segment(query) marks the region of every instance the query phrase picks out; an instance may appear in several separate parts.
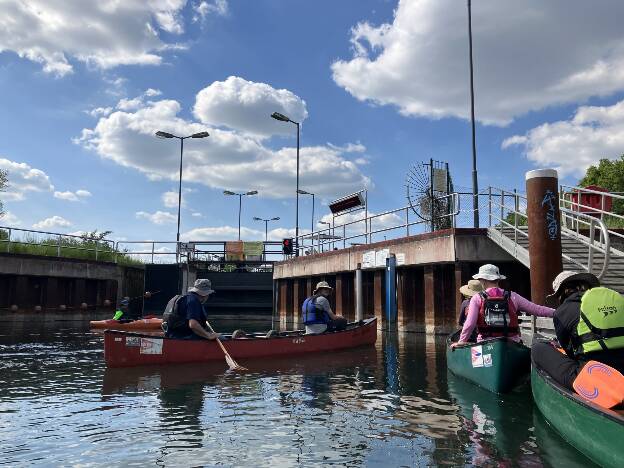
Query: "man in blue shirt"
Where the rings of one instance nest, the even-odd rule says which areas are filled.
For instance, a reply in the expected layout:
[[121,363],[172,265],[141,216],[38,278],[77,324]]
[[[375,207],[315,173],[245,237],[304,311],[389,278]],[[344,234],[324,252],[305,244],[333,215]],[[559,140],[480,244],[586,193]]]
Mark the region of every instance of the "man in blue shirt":
[[181,296],[177,295],[170,300],[163,315],[163,327],[165,330],[165,336],[170,338],[187,339],[204,339],[213,340],[221,336],[217,333],[211,333],[205,328],[206,324],[206,316],[203,305],[214,291],[211,288],[211,281],[207,279],[199,279],[195,281],[194,286],[189,288],[187,294]]

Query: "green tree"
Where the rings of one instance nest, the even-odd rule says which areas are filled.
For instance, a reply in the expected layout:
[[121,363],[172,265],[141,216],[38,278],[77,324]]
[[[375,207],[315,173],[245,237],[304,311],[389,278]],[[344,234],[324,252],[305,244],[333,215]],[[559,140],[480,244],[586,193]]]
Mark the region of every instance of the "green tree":
[[[597,185],[605,188],[611,192],[619,192],[624,193],[624,154],[618,159],[601,159],[596,167],[593,165],[588,168],[584,177],[579,181],[579,185],[584,187],[590,185]],[[613,213],[624,215],[624,201],[613,199]]]
[[[1,170],[0,171],[0,192],[4,192],[8,185],[8,175],[7,171]],[[0,202],[0,218],[4,215],[3,204],[1,199]]]

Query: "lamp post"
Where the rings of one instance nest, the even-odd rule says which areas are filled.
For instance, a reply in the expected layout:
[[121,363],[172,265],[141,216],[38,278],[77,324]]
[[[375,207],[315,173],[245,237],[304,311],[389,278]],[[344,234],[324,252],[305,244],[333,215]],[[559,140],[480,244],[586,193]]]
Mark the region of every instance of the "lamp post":
[[475,228],[479,227],[478,189],[477,167],[475,123],[474,96],[473,67],[473,56],[471,14],[471,0],[467,0],[468,16],[469,55],[470,75],[470,87],[471,109],[472,148],[472,174],[473,196],[473,211],[474,215],[473,222]]
[[179,194],[177,220],[176,249],[176,262],[178,261],[179,253],[180,229],[181,203],[182,174],[183,164],[183,152],[184,140],[189,138],[198,139],[209,137],[209,133],[205,131],[192,134],[188,136],[182,137],[163,131],[158,131],[154,134],[159,138],[164,139],[170,139],[175,138],[180,140],[180,155],[179,178]]
[[295,232],[296,236],[295,239],[296,245],[295,256],[298,257],[299,255],[298,241],[299,233],[299,226],[298,222],[299,220],[298,216],[299,212],[299,177],[300,155],[299,157],[300,149],[300,123],[292,120],[288,117],[282,114],[277,112],[272,112],[271,117],[279,121],[288,122],[295,124],[297,129],[297,139],[296,162],[296,228]]
[[[330,232],[330,228],[331,224],[330,222],[321,221],[320,220],[318,224],[328,225],[327,229],[328,233]],[[319,244],[320,242],[320,232],[319,234]]]
[[302,195],[311,195],[312,197],[312,215],[311,228],[311,232],[314,232],[314,220],[315,200],[315,194],[304,190],[298,190],[297,192]]
[[238,193],[227,190],[223,190],[223,194],[229,196],[239,196],[239,202],[238,225],[238,240],[241,241],[241,221],[242,201],[242,196],[250,196],[258,194],[258,191],[250,191],[243,193]]
[[263,221],[265,224],[265,242],[268,241],[268,223],[271,221],[275,221],[280,220],[280,217],[276,217],[268,219],[261,218],[257,217],[253,217],[253,220],[256,221]]

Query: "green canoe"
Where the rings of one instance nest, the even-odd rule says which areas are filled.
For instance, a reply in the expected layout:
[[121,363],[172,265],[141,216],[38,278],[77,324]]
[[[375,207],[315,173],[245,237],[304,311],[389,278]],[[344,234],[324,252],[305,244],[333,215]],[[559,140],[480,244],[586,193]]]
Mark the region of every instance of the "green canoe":
[[468,380],[486,389],[496,393],[504,393],[510,391],[530,369],[530,349],[521,344],[503,337],[484,340],[478,343],[472,343],[453,348],[449,346],[459,338],[459,331],[447,338],[447,347],[446,352],[448,369],[455,374]]
[[624,411],[615,411],[604,409],[579,397],[576,393],[561,386],[542,370],[533,365],[531,373],[531,384],[534,401],[544,417],[566,441],[597,464],[607,467],[624,467]]

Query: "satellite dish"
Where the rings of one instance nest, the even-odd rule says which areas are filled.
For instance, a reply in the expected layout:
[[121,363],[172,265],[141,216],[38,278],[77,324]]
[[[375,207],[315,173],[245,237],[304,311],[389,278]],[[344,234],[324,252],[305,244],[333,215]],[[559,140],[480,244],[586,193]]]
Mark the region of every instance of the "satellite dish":
[[427,162],[420,162],[412,165],[408,171],[405,184],[408,203],[413,212],[426,224],[428,230],[432,231],[451,227],[451,219],[448,215],[451,207],[449,198],[441,198],[450,193],[452,186],[448,169],[448,164],[440,161],[431,160]]

